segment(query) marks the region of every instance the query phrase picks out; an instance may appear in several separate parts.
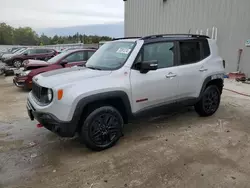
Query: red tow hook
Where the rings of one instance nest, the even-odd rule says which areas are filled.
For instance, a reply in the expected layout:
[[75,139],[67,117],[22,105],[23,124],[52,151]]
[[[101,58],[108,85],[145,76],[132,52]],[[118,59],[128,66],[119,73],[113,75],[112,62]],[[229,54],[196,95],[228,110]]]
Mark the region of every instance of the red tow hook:
[[42,128],[43,126],[43,125],[39,123],[38,125],[37,123],[37,128]]

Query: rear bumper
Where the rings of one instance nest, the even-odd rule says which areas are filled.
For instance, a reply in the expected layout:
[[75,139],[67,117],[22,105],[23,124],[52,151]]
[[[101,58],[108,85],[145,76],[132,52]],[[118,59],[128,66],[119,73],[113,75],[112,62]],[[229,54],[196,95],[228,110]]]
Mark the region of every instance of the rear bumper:
[[59,120],[59,119],[52,114],[48,113],[41,112],[37,112],[35,108],[33,107],[29,101],[27,103],[27,111],[30,118],[32,120],[36,119],[39,123],[49,130],[53,132],[62,137],[72,137],[74,136],[76,132],[77,124],[72,122],[67,122]]

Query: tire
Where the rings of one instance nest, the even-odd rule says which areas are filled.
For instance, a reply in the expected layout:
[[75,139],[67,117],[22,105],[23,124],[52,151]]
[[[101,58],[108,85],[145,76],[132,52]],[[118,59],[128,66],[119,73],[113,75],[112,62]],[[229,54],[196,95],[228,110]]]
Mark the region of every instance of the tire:
[[203,117],[207,117],[212,115],[218,110],[220,103],[221,98],[221,94],[217,86],[213,85],[211,85],[207,87],[203,93],[201,98],[199,102],[195,104],[195,109],[198,114]]
[[118,110],[111,106],[103,106],[98,108],[97,108],[91,112],[83,123],[80,134],[80,137],[87,147],[88,148],[95,151],[99,151],[107,149],[115,145],[122,135],[123,123],[124,125],[123,119],[121,115]]
[[13,60],[13,66],[16,68],[20,68],[22,66],[23,62],[21,60],[17,59],[15,60]]

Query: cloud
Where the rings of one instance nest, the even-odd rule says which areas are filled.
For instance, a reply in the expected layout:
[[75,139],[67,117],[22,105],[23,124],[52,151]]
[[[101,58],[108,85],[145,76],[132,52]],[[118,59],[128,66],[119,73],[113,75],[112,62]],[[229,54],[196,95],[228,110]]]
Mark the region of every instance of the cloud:
[[15,0],[0,0],[1,7],[0,8],[0,22],[5,22],[14,26],[14,27],[25,26],[30,26],[35,28],[58,27],[62,27],[80,25],[100,24],[105,23],[111,23],[123,21],[124,13],[124,2],[121,0],[52,0],[54,1],[48,0],[21,0],[23,1]]

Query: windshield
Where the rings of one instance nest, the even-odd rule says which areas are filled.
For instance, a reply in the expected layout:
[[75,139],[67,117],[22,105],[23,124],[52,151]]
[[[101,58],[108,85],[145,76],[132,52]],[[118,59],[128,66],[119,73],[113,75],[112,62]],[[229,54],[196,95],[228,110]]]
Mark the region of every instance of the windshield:
[[90,58],[87,62],[85,67],[90,68],[102,70],[114,70],[120,68],[126,61],[133,49],[135,45],[135,42],[108,42],[104,44],[103,44]]
[[64,57],[71,52],[69,51],[64,51],[66,52],[61,52],[61,53],[55,56],[47,61],[49,64],[53,64],[57,62],[59,62],[57,61]]
[[26,48],[22,48],[14,52],[14,54],[19,54],[26,50]]

